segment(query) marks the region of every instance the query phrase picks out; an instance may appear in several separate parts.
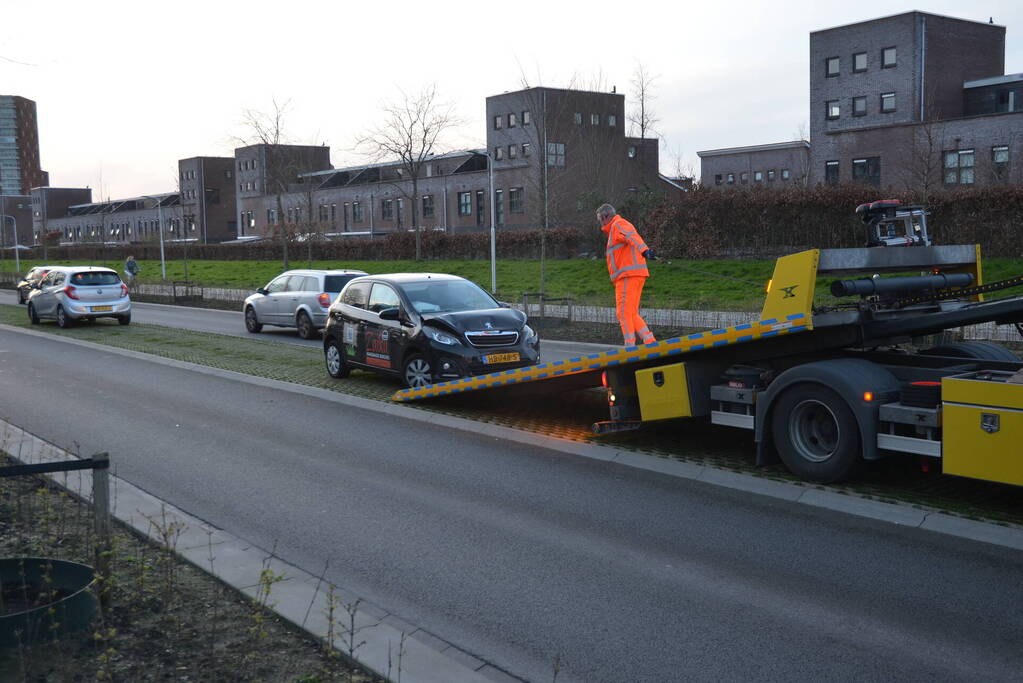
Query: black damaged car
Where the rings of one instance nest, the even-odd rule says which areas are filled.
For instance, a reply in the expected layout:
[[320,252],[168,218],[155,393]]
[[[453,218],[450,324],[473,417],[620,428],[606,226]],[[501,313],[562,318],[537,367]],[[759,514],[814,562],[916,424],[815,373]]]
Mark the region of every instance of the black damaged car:
[[409,273],[359,277],[349,282],[329,309],[324,335],[324,352],[328,373],[334,378],[345,378],[353,368],[372,370],[398,377],[409,387],[418,387],[437,382],[536,364],[539,360],[539,339],[527,323],[525,314],[501,304],[479,286],[463,278],[447,274]]

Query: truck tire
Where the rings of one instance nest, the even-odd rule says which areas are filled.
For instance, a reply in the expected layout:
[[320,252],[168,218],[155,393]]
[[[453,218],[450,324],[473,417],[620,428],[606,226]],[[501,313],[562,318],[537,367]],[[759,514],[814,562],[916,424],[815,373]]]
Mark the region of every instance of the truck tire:
[[979,360],[1006,361],[1019,361],[1020,359],[1017,355],[1005,347],[995,343],[986,341],[973,341],[971,342],[962,342],[936,347],[922,351],[921,354],[928,355],[958,357]]
[[772,435],[777,452],[788,469],[799,477],[814,482],[829,483],[845,479],[853,475],[863,462],[859,427],[852,411],[844,400],[835,392],[825,386],[813,383],[800,383],[787,388],[779,397],[772,410]]

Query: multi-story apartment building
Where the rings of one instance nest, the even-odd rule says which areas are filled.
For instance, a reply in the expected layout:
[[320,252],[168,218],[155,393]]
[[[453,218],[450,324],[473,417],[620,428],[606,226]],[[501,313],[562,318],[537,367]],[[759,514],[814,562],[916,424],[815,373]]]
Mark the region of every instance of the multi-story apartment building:
[[593,211],[602,202],[622,203],[648,192],[680,192],[682,186],[658,174],[658,140],[627,137],[624,131],[624,95],[548,88],[530,88],[487,98],[486,148],[433,155],[423,161],[416,184],[399,160],[333,169],[328,146],[258,144],[237,148],[233,158],[195,157],[179,160],[177,192],[94,203],[89,190],[39,187],[32,192],[36,240],[57,229],[63,242],[139,242],[159,238],[162,227],[164,239],[215,242],[240,237],[267,237],[284,226],[290,234],[313,233],[329,236],[374,235],[410,229],[417,223],[423,228],[459,232],[489,228],[492,214],[497,227],[508,228],[594,226]]
[[41,169],[40,160],[38,131],[35,102],[19,96],[0,96],[0,195],[15,195],[28,196],[32,188],[48,184],[48,175]]
[[[942,184],[950,186],[1021,182],[1023,110],[1018,98],[1023,76],[1004,76],[1005,27],[991,23],[977,22],[916,11],[813,32],[810,36],[810,133],[808,182],[815,183],[861,182],[883,187],[931,189]],[[705,185],[716,185],[715,175],[730,173],[716,161],[700,171]],[[750,151],[748,161],[755,165],[760,161],[757,151]],[[737,165],[743,163],[742,153],[732,158]],[[713,158],[729,150],[714,150]]]
[[237,237],[237,224],[235,220],[236,196],[235,159],[231,157],[194,157],[178,161],[179,194],[183,221],[182,234],[175,237],[195,240],[202,243],[220,242]]
[[[265,162],[249,148],[236,149],[239,176],[238,217],[244,235],[267,235],[279,224],[304,224],[291,230],[313,229],[331,235],[358,234],[372,235],[412,228],[413,214],[422,228],[461,232],[490,227],[492,210],[496,226],[508,229],[547,226],[593,225],[593,209],[604,201],[623,202],[643,191],[681,191],[680,187],[658,173],[658,140],[626,137],[624,130],[624,95],[538,87],[490,97],[486,100],[486,149],[458,151],[429,157],[422,164],[414,193],[409,172],[399,161],[332,169],[325,155],[318,159],[310,152],[327,148],[304,148],[308,154],[290,168],[320,163],[321,169],[295,173],[289,179],[289,191],[280,196],[269,187]],[[493,197],[489,200],[491,179],[490,165],[493,171]]]
[[[125,243],[158,242],[161,238],[161,225],[163,229],[163,239],[170,241],[190,238],[183,217],[182,207],[178,193],[164,193],[138,197],[68,205],[63,214],[41,221],[42,226],[37,236],[41,236],[53,231],[59,231],[61,244],[100,243]],[[50,190],[69,192],[58,188],[36,188],[33,192],[33,203],[38,206],[55,203]]]

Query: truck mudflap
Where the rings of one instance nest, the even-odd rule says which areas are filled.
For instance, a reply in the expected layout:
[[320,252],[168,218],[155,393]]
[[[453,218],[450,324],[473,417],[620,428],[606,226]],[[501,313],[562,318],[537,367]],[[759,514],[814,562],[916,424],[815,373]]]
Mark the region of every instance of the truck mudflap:
[[823,386],[835,392],[846,402],[853,413],[860,433],[863,459],[875,460],[880,458],[877,447],[877,438],[880,406],[885,403],[898,400],[901,383],[888,371],[870,361],[844,358],[813,362],[791,368],[778,376],[757,399],[755,438],[757,445],[757,465],[776,463],[778,455],[774,449],[770,423],[776,399],[794,385],[805,383]]

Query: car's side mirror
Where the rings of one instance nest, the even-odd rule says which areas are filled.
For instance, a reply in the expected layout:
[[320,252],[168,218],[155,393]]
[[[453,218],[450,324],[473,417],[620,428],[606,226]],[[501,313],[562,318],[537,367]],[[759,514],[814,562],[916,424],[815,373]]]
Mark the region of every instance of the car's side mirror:
[[255,291],[259,294],[264,295],[268,295],[269,291],[264,287],[260,287]]
[[391,307],[383,309],[379,312],[379,317],[383,320],[398,321],[400,317],[400,309],[397,307]]
[[498,302],[500,308],[511,308],[511,304],[510,304],[506,302]]

